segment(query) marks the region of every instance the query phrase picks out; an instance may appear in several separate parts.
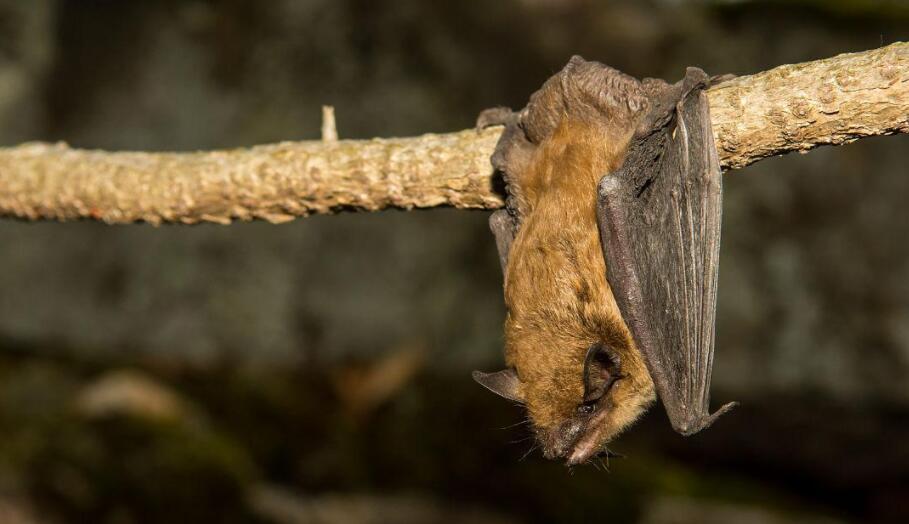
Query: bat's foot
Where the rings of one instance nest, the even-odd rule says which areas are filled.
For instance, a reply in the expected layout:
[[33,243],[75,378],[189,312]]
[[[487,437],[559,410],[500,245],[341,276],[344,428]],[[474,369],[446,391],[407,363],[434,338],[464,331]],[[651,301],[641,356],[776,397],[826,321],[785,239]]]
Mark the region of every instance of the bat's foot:
[[737,78],[737,75],[733,74],[724,74],[720,75],[714,75],[710,77],[708,87],[712,87],[717,85],[731,80]]
[[510,124],[516,124],[518,120],[518,114],[507,107],[500,106],[483,110],[478,116],[476,122],[476,129],[481,130],[489,127],[501,125],[506,126]]

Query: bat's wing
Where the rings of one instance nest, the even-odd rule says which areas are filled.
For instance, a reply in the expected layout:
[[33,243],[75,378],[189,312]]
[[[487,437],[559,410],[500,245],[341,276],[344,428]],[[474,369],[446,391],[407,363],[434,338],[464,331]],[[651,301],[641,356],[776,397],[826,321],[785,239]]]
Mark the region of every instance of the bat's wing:
[[727,404],[714,414],[709,414],[709,388],[712,367],[721,216],[721,174],[714,142],[705,88],[710,80],[702,70],[689,68],[686,78],[655,99],[651,109],[632,141],[622,168],[601,180],[598,190],[598,216],[609,284],[637,345],[644,356],[662,402],[675,430],[687,436],[706,427],[735,404]]
[[504,274],[507,264],[509,251],[517,229],[514,218],[509,214],[507,210],[502,209],[492,213],[489,219],[489,226],[494,235],[500,260],[501,268]]
[[[492,165],[497,174],[503,176],[507,186],[511,177],[509,173],[522,163],[526,163],[527,151],[532,147],[525,135],[520,125],[520,115],[505,107],[496,107],[482,111],[477,119],[476,125],[477,129],[498,125],[506,126],[491,159]],[[509,192],[506,198],[506,209],[499,210],[492,213],[489,219],[489,226],[494,235],[503,273],[506,267],[511,244],[517,232],[519,220]]]

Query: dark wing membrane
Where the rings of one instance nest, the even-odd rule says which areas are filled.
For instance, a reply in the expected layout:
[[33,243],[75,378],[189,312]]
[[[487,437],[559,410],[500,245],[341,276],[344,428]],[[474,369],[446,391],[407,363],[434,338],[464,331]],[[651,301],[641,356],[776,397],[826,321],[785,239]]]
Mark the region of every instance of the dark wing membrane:
[[504,275],[506,268],[511,245],[514,239],[517,229],[514,218],[509,214],[507,210],[502,209],[492,213],[489,219],[489,225],[495,239],[501,267]]
[[600,231],[609,282],[624,318],[646,360],[660,397],[675,430],[687,436],[708,426],[733,404],[728,404],[713,415],[709,414],[709,388],[712,367],[721,216],[721,174],[714,142],[706,96],[703,91],[708,79],[702,70],[690,69],[685,79],[667,91],[663,100],[657,100],[646,124],[631,145],[622,168],[601,181],[598,194]]

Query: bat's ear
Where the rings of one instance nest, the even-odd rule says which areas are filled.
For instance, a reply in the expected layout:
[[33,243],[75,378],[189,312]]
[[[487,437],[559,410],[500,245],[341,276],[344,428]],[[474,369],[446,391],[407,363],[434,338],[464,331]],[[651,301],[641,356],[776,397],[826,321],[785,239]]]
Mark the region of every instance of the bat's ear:
[[617,354],[609,348],[603,344],[595,343],[589,347],[585,358],[583,370],[584,386],[584,402],[590,402],[598,400],[609,391],[612,386],[621,376],[621,363]]
[[515,371],[511,367],[497,372],[486,373],[479,371],[473,371],[472,376],[475,381],[497,395],[516,402],[523,403],[524,397],[520,381]]

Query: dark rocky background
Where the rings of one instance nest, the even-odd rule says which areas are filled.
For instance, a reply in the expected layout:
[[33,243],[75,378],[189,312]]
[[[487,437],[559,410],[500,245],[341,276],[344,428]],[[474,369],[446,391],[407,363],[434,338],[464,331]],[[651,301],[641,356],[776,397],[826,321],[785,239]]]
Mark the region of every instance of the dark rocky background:
[[[567,469],[533,454],[520,411],[475,387],[468,372],[501,364],[501,281],[485,213],[444,210],[314,217],[279,226],[258,223],[192,227],[108,226],[92,223],[0,223],[0,523],[272,522],[277,523],[417,522],[615,522],[670,523],[909,522],[909,137],[898,135],[761,162],[727,177],[714,394],[716,402],[739,398],[744,405],[703,434],[685,439],[672,434],[658,409],[613,446],[628,457],[602,466]],[[0,0],[0,144],[61,139],[75,146],[112,149],[195,150],[318,137],[320,105],[335,104],[342,139],[466,129],[481,109],[495,105],[522,106],[528,95],[575,52],[638,75],[677,79],[688,64],[711,72],[747,74],[782,64],[868,49],[909,37],[909,3],[865,0],[596,2],[580,0],[518,0],[455,2],[348,0]]]

